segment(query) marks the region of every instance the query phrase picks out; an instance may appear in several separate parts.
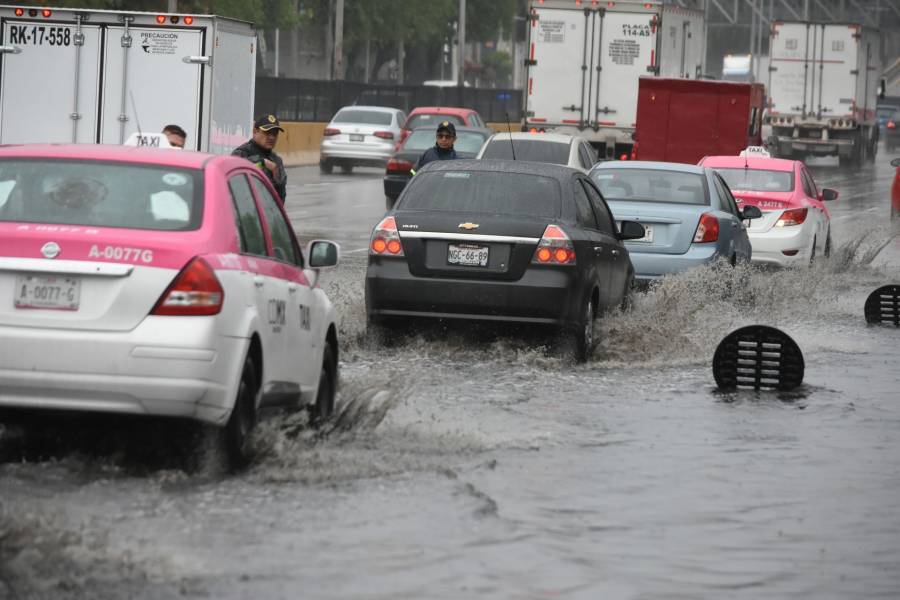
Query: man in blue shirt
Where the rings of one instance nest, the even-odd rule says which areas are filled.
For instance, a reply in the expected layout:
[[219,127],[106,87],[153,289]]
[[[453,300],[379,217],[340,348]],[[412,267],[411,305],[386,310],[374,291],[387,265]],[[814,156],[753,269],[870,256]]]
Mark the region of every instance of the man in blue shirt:
[[428,163],[435,160],[452,160],[458,158],[457,154],[453,147],[456,137],[456,133],[454,124],[447,120],[440,122],[437,129],[435,146],[426,150],[417,162],[413,170],[411,171],[413,175]]

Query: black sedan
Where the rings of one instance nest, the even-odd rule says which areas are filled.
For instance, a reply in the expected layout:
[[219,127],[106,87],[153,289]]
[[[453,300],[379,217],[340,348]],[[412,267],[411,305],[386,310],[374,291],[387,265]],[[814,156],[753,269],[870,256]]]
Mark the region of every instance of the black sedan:
[[580,361],[588,357],[592,349],[595,317],[609,308],[625,303],[633,285],[634,271],[623,240],[644,237],[643,227],[636,222],[624,221],[619,232],[605,202],[592,181],[581,172],[564,166],[521,161],[481,160],[432,161],[413,178],[392,210],[376,225],[371,236],[366,281],[366,306],[368,326],[376,328],[397,317],[506,321],[550,325],[563,335]]
[[[384,179],[384,188],[386,204],[386,208],[390,210],[411,177],[411,170],[424,152],[435,145],[435,130],[433,126],[416,128],[407,138],[388,163]],[[465,127],[460,126],[456,128],[457,139],[453,146],[460,158],[475,158],[484,143],[494,132],[488,129]]]

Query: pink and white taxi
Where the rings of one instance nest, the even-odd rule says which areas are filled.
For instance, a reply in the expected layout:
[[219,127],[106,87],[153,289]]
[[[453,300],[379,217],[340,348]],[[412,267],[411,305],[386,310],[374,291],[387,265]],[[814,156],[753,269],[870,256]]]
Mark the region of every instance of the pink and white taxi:
[[698,164],[714,169],[724,178],[740,207],[757,206],[764,215],[750,222],[748,233],[752,248],[752,262],[782,267],[809,263],[818,255],[828,256],[831,251],[830,215],[824,203],[838,198],[838,192],[832,189],[818,189],[808,169],[802,161],[769,158],[766,153],[760,151],[741,156],[706,156]]
[[247,439],[260,407],[276,403],[310,408],[315,421],[332,413],[338,377],[338,344],[333,306],[318,284],[319,270],[337,265],[339,248],[331,241],[314,240],[304,254],[271,185],[251,163],[236,157],[114,146],[70,145],[0,146],[0,419],[38,410],[87,411],[180,417],[208,423],[234,467],[249,460]]

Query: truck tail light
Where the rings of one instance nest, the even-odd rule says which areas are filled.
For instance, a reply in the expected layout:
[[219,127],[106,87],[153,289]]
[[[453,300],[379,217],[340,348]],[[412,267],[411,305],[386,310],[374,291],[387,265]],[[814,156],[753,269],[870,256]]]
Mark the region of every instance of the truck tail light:
[[327,128],[323,131],[324,136],[328,137],[336,135],[338,135],[342,132],[338,129],[334,128]]
[[402,245],[394,216],[387,216],[375,228],[371,236],[369,251],[369,255],[404,257]]
[[166,16],[164,15],[157,15],[156,18],[157,23],[160,24],[165,24],[166,20]]
[[386,171],[390,173],[409,173],[414,167],[413,163],[409,161],[391,158],[387,164]]
[[631,160],[637,160],[638,158],[638,143],[636,140],[634,144],[633,144],[630,156]]
[[195,257],[188,264],[176,277],[159,299],[150,314],[160,316],[206,316],[218,314],[221,310],[224,299],[224,291],[211,266],[202,257]]
[[378,138],[383,139],[389,140],[393,140],[394,136],[393,132],[387,131],[376,131],[373,135]]
[[52,16],[52,11],[48,9],[43,9],[41,12],[41,13],[44,18],[48,18]]
[[16,16],[20,17],[24,15],[24,9],[20,8],[16,8],[15,11],[14,10]]
[[190,25],[193,23],[194,19],[192,16],[185,16],[184,19],[184,24],[189,25]]
[[801,225],[806,220],[808,213],[808,208],[800,208],[798,209],[785,210],[779,218],[775,225],[776,227],[780,227]]
[[711,213],[703,213],[700,218],[698,224],[692,243],[703,243],[714,242],[718,240],[719,230],[719,222],[717,217]]
[[536,249],[532,259],[532,264],[572,265],[576,264],[576,256],[574,246],[568,235],[559,227],[553,224],[549,224],[545,229]]

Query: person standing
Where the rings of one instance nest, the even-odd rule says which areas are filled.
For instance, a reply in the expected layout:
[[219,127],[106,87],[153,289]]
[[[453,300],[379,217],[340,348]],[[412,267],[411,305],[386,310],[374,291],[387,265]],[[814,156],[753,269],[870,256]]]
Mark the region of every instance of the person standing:
[[446,120],[439,123],[436,133],[436,144],[424,152],[417,162],[412,171],[413,176],[419,170],[427,164],[435,160],[450,160],[457,159],[458,155],[453,147],[456,139],[455,125],[451,122]]
[[280,197],[282,204],[286,199],[286,184],[287,176],[282,159],[275,153],[274,148],[277,142],[279,133],[285,130],[280,125],[279,120],[273,115],[269,114],[257,118],[254,123],[251,140],[233,150],[232,155],[245,158],[261,169],[269,178]]

